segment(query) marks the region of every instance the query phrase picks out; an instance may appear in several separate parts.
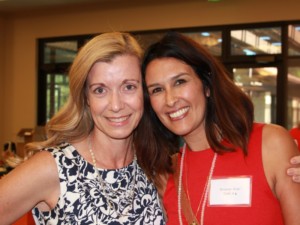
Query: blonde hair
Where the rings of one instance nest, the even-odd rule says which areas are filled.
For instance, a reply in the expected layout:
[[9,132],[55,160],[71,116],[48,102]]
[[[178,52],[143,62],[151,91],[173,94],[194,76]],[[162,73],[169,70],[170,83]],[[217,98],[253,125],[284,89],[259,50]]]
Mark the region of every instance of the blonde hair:
[[111,32],[98,35],[93,38],[82,47],[74,60],[69,72],[69,84],[70,94],[67,102],[61,110],[56,114],[51,119],[46,125],[47,140],[42,142],[31,143],[26,146],[27,150],[38,150],[48,146],[56,145],[62,142],[72,142],[87,137],[94,125],[86,99],[86,83],[89,72],[94,64],[97,62],[110,62],[117,56],[127,54],[136,56],[141,60],[143,52],[140,46],[134,37],[128,33],[116,32]]

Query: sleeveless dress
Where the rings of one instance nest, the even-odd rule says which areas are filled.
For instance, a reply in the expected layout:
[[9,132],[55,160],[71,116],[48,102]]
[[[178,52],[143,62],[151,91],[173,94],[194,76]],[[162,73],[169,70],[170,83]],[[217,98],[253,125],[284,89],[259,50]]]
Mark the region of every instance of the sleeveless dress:
[[[221,155],[218,154],[212,176],[213,179],[220,178],[238,178],[251,177],[250,200],[250,204],[216,205],[211,205],[209,197],[205,205],[204,218],[204,225],[217,225],[221,224],[230,225],[283,225],[283,217],[281,211],[279,202],[273,194],[267,182],[264,172],[262,161],[262,124],[255,124],[250,137],[250,141],[248,147],[248,156],[244,156],[242,150],[238,148],[237,152],[225,153]],[[211,149],[195,152],[186,149],[182,182],[184,189],[189,197],[194,214],[198,211],[197,216],[198,221],[200,221],[201,207],[200,199],[202,198],[204,188],[211,166],[214,155],[214,153]],[[173,174],[169,178],[163,200],[168,219],[166,224],[175,225],[179,225],[178,213],[177,188],[175,184]],[[183,224],[188,224],[185,218],[183,210],[184,206],[182,204],[182,218]],[[178,170],[182,153],[178,153],[177,168]],[[220,198],[216,200],[220,201]]]
[[101,177],[105,181],[105,185],[102,185],[97,178],[98,174],[93,166],[83,159],[74,147],[68,143],[64,143],[56,147],[45,149],[52,154],[57,164],[60,183],[60,194],[58,202],[54,209],[42,212],[37,207],[32,210],[34,218],[36,224],[45,225],[96,225],[100,224],[123,225],[135,224],[144,225],[151,224],[165,225],[164,215],[157,191],[153,184],[149,181],[143,171],[135,161],[123,168],[113,170],[105,169],[98,169]]
[[292,137],[295,141],[300,152],[300,129],[297,127],[294,128],[292,128],[289,132]]

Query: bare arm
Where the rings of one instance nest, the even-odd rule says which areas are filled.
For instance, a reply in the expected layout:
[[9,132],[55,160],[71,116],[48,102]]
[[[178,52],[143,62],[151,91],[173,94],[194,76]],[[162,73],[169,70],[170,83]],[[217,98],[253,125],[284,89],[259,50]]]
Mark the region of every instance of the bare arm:
[[286,171],[290,166],[290,158],[298,154],[298,150],[294,142],[287,131],[283,128],[279,126],[273,125],[265,125],[263,132],[263,161],[265,172],[269,185],[272,190],[274,194],[279,200],[284,218],[285,225],[298,225],[300,220],[300,185],[292,181],[289,176],[286,175]]
[[59,183],[58,174],[55,162],[50,153],[46,152],[39,152],[20,165],[0,180],[0,217],[1,225],[8,225],[15,221],[39,203],[47,205],[49,209],[55,205],[57,201],[59,193]]

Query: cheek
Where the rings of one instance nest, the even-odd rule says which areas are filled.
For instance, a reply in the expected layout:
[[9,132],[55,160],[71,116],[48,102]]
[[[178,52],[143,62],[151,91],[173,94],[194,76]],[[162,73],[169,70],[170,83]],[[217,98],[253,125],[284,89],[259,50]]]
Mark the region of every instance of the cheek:
[[203,92],[202,92],[197,96],[193,96],[193,99],[190,101],[194,102],[194,104],[196,108],[199,113],[200,114],[204,114],[204,113],[206,110],[206,104],[207,98]]
[[99,107],[97,107],[94,105],[90,105],[89,109],[90,108],[91,115],[94,116],[95,116],[95,113],[96,115],[99,111]]
[[142,114],[144,109],[144,105],[143,94],[141,93],[139,94],[134,96],[130,96],[129,95],[127,104],[129,105],[137,111],[140,111]]
[[89,106],[89,108],[92,114],[98,113],[102,111],[103,111],[103,110],[105,107],[105,102],[103,101],[98,100],[94,99],[90,99],[88,100]]
[[194,102],[198,104],[203,105],[203,103],[205,107],[206,98],[210,95],[210,91],[208,90],[204,90],[204,88],[201,82],[197,83],[196,81],[195,84],[195,85],[190,87],[189,89],[184,92],[185,97],[192,100],[192,102]]
[[138,100],[134,102],[136,111],[138,111],[142,114],[143,114],[144,108],[144,103],[143,98],[139,99]]

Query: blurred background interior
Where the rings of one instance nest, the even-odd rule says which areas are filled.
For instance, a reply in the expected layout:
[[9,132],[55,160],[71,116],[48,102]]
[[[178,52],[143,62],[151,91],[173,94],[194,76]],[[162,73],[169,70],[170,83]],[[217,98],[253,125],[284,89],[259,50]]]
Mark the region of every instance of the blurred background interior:
[[[295,126],[300,120],[300,1],[296,0],[144,0],[0,0],[0,147],[0,177],[14,168],[32,153],[24,152],[23,145],[28,142],[44,140],[46,136],[43,127],[48,120],[64,103],[68,96],[68,69],[81,46],[94,35],[110,31],[124,31],[134,33],[145,48],[171,29],[184,33],[202,44],[224,63],[234,81],[252,98],[255,106],[255,120],[259,122],[276,123],[289,129]],[[30,212],[12,225],[34,225]]]
[[34,140],[42,140],[46,138],[42,127],[64,103],[68,96],[68,69],[80,47],[93,36],[102,32],[113,31],[126,31],[135,34],[145,48],[163,35],[166,31],[171,29],[184,33],[204,45],[217,57],[222,61],[229,71],[233,80],[246,92],[250,95],[255,105],[255,121],[279,124],[289,129],[295,126],[300,120],[300,1],[294,0],[261,1],[255,0],[144,0],[5,0],[0,2],[0,137],[1,150],[0,160],[11,155],[19,155],[21,161],[25,158],[27,153],[23,151],[23,147],[26,142]]

